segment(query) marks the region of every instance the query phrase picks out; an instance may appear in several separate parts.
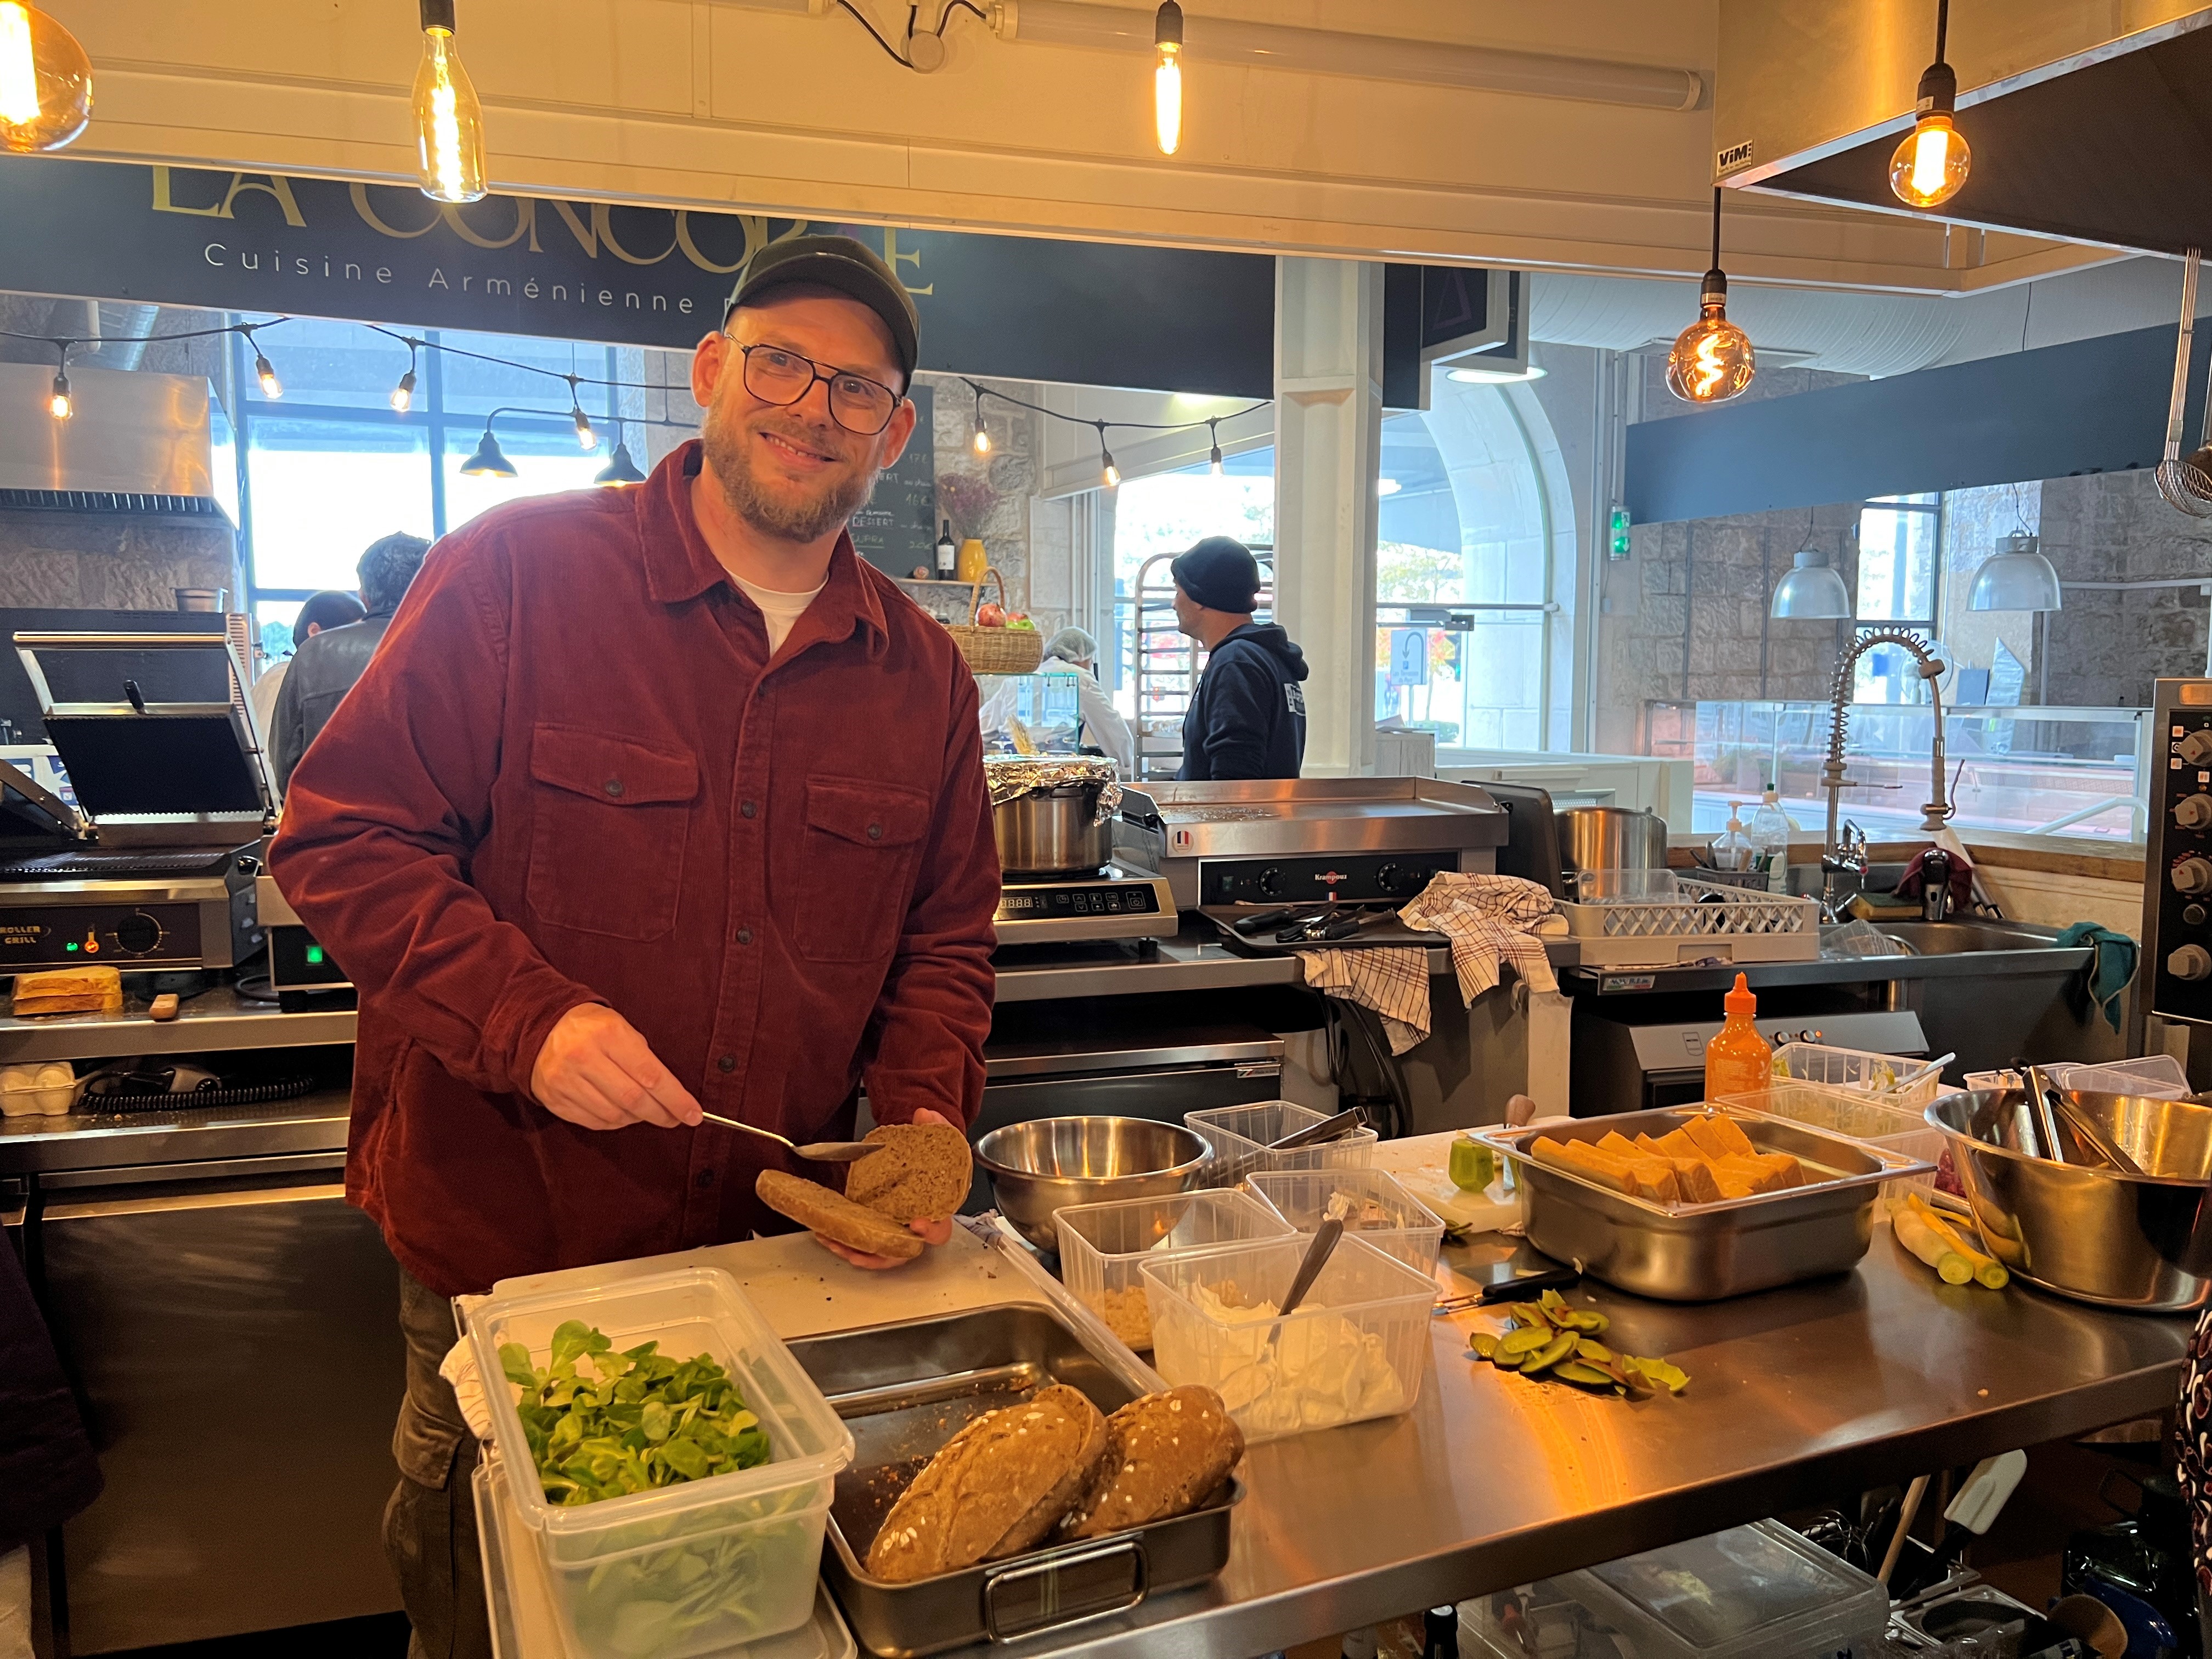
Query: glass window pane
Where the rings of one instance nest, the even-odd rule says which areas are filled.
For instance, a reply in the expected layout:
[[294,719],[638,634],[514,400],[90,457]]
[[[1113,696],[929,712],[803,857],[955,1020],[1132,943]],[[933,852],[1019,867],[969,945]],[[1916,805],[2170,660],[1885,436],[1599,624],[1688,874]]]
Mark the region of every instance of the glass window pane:
[[[406,345],[359,322],[295,318],[257,330],[253,346],[239,341],[239,386],[252,415],[282,412],[286,405],[319,405],[382,410],[392,419],[388,398],[410,361]],[[256,346],[276,373],[283,390],[281,402],[266,398],[252,370]]]
[[[614,372],[617,354],[602,344],[445,331],[428,337],[453,349],[441,354],[438,363],[443,409],[450,415],[482,417],[498,407],[514,406],[564,418],[569,405],[569,387],[554,376],[568,374],[603,380],[627,378]],[[609,425],[611,389],[584,385],[578,389],[578,400],[595,425]],[[461,355],[465,350],[551,371],[543,374]]]
[[370,542],[398,531],[428,537],[433,533],[427,432],[397,422],[295,421],[256,416],[246,423],[255,586],[278,589],[354,589],[357,559]]
[[271,665],[289,655],[295,647],[294,625],[304,600],[261,600],[254,605],[254,617],[264,660]]
[[1929,621],[1934,617],[1937,539],[1941,514],[1934,509],[1937,496],[1896,498],[1895,507],[1881,501],[1870,503],[1861,512],[1857,613],[1862,621]]

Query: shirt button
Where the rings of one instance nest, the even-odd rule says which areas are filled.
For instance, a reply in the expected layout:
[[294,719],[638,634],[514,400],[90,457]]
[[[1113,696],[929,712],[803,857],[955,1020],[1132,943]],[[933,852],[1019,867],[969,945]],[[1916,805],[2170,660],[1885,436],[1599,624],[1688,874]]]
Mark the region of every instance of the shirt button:
[[740,927],[735,936],[738,943],[741,945],[750,945],[753,940],[753,931],[748,927]]
[[757,807],[756,801],[748,799],[743,802],[740,808],[741,816],[750,820],[757,816]]
[[695,1175],[695,1185],[699,1188],[703,1189],[712,1187],[715,1178],[714,1170],[701,1170]]
[[880,841],[883,835],[882,826],[878,823],[872,823],[867,828],[867,835],[872,841]]
[[732,1054],[725,1054],[717,1060],[718,1070],[725,1073],[734,1073],[738,1064],[737,1058]]
[[609,778],[603,786],[604,791],[610,798],[619,798],[623,793],[623,787],[619,778]]

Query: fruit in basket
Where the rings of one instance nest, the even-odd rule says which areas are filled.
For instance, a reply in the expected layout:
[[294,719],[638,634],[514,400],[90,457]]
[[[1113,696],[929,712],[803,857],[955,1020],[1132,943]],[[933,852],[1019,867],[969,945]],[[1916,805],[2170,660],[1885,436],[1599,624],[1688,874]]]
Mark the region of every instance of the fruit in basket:
[[975,615],[976,625],[986,628],[1002,628],[1007,625],[1007,617],[1003,606],[994,601],[986,601],[978,607]]
[[1037,632],[1037,628],[1034,621],[1025,614],[1016,612],[1008,617],[1007,626],[1012,629]]

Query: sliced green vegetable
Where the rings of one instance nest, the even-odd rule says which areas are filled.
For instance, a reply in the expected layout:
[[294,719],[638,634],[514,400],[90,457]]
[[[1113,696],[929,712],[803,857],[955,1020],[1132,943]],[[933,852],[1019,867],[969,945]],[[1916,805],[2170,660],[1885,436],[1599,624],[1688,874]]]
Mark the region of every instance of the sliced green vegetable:
[[1546,1324],[1519,1327],[1499,1339],[1498,1352],[1500,1357],[1522,1359],[1552,1344],[1558,1335]]
[[1656,1392],[1662,1389],[1671,1394],[1680,1394],[1690,1380],[1687,1373],[1662,1358],[1623,1357],[1622,1366],[1630,1375]]
[[1499,1346],[1500,1339],[1496,1334],[1479,1331],[1472,1334],[1469,1340],[1469,1347],[1478,1358],[1488,1360],[1494,1356]]
[[1576,1340],[1572,1333],[1559,1333],[1549,1343],[1523,1358],[1521,1369],[1525,1373],[1532,1373],[1546,1370],[1572,1356]]
[[1611,1389],[1617,1386],[1616,1379],[1607,1372],[1579,1359],[1569,1359],[1560,1363],[1553,1369],[1553,1375],[1563,1380],[1589,1387],[1597,1387]]
[[1449,1153],[1448,1174],[1454,1185],[1463,1191],[1485,1192],[1497,1177],[1496,1157],[1492,1148],[1485,1144],[1463,1138],[1454,1140]]
[[1555,1322],[1562,1327],[1589,1335],[1601,1334],[1608,1329],[1611,1322],[1608,1316],[1594,1310],[1569,1310],[1564,1311]]
[[1576,1358],[1580,1360],[1601,1364],[1612,1362],[1615,1357],[1611,1350],[1589,1338],[1578,1338],[1575,1351]]
[[1516,1327],[1548,1328],[1548,1321],[1540,1310],[1525,1302],[1511,1304],[1508,1310],[1508,1317]]

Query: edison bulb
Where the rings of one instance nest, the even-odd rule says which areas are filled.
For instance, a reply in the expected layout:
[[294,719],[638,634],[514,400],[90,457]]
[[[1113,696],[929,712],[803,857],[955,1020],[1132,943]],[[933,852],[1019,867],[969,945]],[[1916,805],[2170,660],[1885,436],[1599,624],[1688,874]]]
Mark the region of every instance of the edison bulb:
[[73,400],[66,374],[58,372],[52,382],[49,403],[49,413],[55,421],[67,421],[73,415]]
[[403,375],[390,395],[390,404],[395,413],[404,414],[410,410],[417,381],[416,374],[411,368]]
[[1162,155],[1173,155],[1179,147],[1182,110],[1182,79],[1175,48],[1162,47],[1161,58],[1155,73],[1155,99],[1156,138]]
[[423,193],[435,200],[456,203],[475,202],[487,194],[481,107],[459,56],[450,27],[425,27],[424,53],[413,84],[412,102],[418,141],[418,178]]
[[70,32],[49,15],[21,0],[0,0],[0,149],[25,154],[58,149],[72,142],[87,126],[92,105],[92,74],[88,58]]
[[1104,484],[1109,488],[1118,487],[1121,481],[1121,476],[1117,467],[1109,456],[1103,464],[1103,475]]
[[1907,135],[1893,154],[1888,175],[1893,193],[1906,204],[1917,208],[1936,207],[1953,198],[1967,179],[1971,165],[1971,149],[1946,112],[1932,112],[1920,116],[1912,132]]
[[975,429],[972,441],[974,451],[979,456],[989,455],[993,448],[993,441],[987,428],[979,424]]
[[572,411],[580,448],[588,452],[597,447],[596,434],[584,412],[579,407]]
[[271,399],[281,399],[283,391],[281,380],[268,358],[257,351],[254,370],[263,394]]
[[1700,404],[1723,402],[1741,393],[1751,382],[1756,372],[1755,354],[1748,337],[1726,317],[1724,303],[1702,303],[1700,318],[1679,336],[1669,354],[1666,378],[1668,390],[1679,398]]

